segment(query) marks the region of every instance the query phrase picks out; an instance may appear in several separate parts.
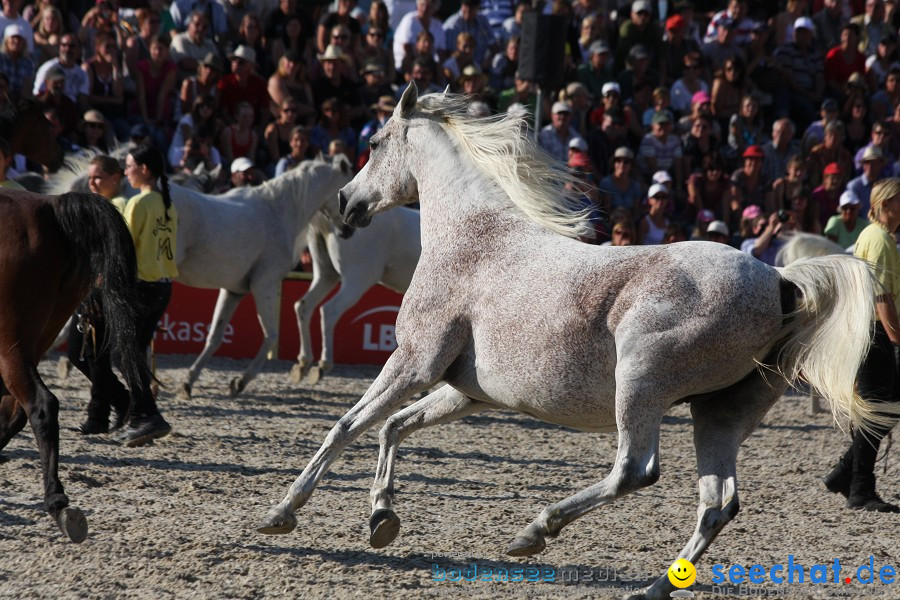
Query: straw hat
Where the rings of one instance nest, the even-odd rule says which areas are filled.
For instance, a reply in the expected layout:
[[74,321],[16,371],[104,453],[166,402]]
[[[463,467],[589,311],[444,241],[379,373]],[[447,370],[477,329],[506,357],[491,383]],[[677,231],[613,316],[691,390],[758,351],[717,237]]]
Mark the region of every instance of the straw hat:
[[103,116],[99,111],[94,109],[90,109],[84,113],[83,118],[84,122],[105,124],[105,120]]
[[347,58],[343,51],[341,47],[333,44],[329,44],[323,54],[318,54],[318,58],[320,61],[337,60],[342,60],[346,61]]
[[247,46],[243,45],[239,45],[235,50],[228,54],[229,59],[237,57],[247,61],[255,64],[256,60],[256,55],[255,50]]

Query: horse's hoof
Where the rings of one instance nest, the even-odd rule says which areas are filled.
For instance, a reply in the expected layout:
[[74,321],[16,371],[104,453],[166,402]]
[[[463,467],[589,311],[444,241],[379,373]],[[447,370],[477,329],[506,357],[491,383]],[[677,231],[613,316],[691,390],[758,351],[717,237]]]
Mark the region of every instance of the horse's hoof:
[[298,362],[299,363],[294,364],[291,370],[290,375],[290,380],[295,384],[300,384],[306,374],[307,370],[305,366]]
[[88,526],[87,521],[82,511],[77,508],[71,507],[65,507],[58,513],[56,521],[61,532],[68,536],[71,541],[75,543],[81,543],[86,539],[88,532]]
[[320,381],[324,374],[324,370],[318,365],[313,365],[315,366],[310,367],[308,374],[308,383],[311,385],[316,385]]
[[294,530],[297,524],[296,516],[292,513],[288,512],[283,512],[277,509],[273,509],[267,515],[257,530],[260,533],[268,535],[280,535],[287,534]]
[[370,545],[374,548],[378,549],[386,547],[394,541],[399,533],[400,525],[400,519],[391,509],[378,509],[372,515],[370,519]]
[[546,543],[542,537],[533,537],[522,535],[518,535],[509,546],[506,552],[507,555],[517,557],[531,556],[539,553],[545,549]]
[[178,399],[182,401],[190,400],[192,393],[192,388],[191,384],[187,383],[183,383],[180,387],[178,393]]
[[245,385],[241,378],[236,377],[231,380],[229,387],[231,396],[234,397],[241,393],[244,389]]
[[71,369],[72,365],[68,358],[64,356],[60,358],[57,364],[57,374],[60,379],[66,379]]

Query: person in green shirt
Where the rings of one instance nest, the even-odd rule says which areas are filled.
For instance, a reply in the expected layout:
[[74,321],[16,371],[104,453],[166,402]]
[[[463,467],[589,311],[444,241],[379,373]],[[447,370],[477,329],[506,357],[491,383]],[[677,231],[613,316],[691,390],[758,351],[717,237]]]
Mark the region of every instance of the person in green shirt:
[[[900,374],[898,370],[898,357],[900,353],[900,318],[897,311],[897,300],[900,293],[900,259],[894,235],[900,225],[900,178],[889,178],[876,182],[871,193],[870,224],[859,234],[853,254],[872,265],[875,277],[878,281],[875,294],[875,331],[870,349],[856,376],[859,396],[876,403],[897,403],[900,399]],[[850,446],[832,470],[824,479],[827,490],[847,496],[847,507],[869,511],[898,513],[900,507],[883,500],[876,493],[874,468],[880,442],[891,430],[898,419],[881,412],[886,422],[873,424],[870,431],[854,431]]]
[[[170,299],[172,288],[172,278],[178,275],[175,259],[177,224],[177,212],[171,201],[163,154],[154,146],[142,145],[132,150],[126,157],[124,172],[129,184],[140,192],[128,201],[124,213],[124,219],[135,242],[138,271],[138,293],[142,300],[138,313],[136,327],[140,347],[146,351]],[[139,446],[169,434],[172,429],[159,412],[152,392],[148,385],[137,391],[132,390],[131,408],[126,426],[118,438],[126,447]]]
[[860,206],[860,202],[853,192],[847,190],[842,193],[839,202],[840,213],[830,217],[824,230],[824,235],[845,249],[849,248],[854,245],[862,232],[869,224],[869,220],[858,216]]

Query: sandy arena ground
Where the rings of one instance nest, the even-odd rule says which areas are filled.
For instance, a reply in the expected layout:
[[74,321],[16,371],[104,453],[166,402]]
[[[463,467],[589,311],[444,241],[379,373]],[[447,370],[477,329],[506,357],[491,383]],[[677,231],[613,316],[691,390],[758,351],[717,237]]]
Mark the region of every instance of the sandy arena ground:
[[[169,385],[160,404],[174,434],[146,448],[126,449],[101,436],[83,437],[69,429],[81,421],[88,396],[86,381],[77,371],[61,382],[52,359],[41,364],[42,377],[61,399],[61,474],[72,503],[85,511],[91,530],[83,545],[68,543],[43,511],[38,453],[28,428],[1,453],[8,461],[0,464],[0,598],[143,598],[391,598],[618,598],[628,586],[642,586],[666,569],[695,527],[697,497],[689,414],[684,406],[672,410],[662,426],[661,479],[656,485],[573,522],[537,558],[509,560],[503,553],[510,539],[547,505],[602,479],[613,464],[616,436],[578,433],[513,413],[491,412],[414,434],[400,449],[395,510],[403,521],[399,538],[383,551],[368,547],[369,490],[377,457],[377,430],[370,431],[349,448],[298,515],[301,525],[291,535],[268,537],[254,530],[270,506],[280,500],[321,443],[332,424],[360,397],[379,369],[339,367],[315,388],[288,382],[289,362],[274,362],[237,400],[227,397],[227,381],[247,363],[216,358],[198,382],[191,402],[175,401],[173,391],[193,357],[160,357],[161,376]],[[888,564],[900,571],[900,516],[851,512],[818,481],[845,446],[845,437],[831,426],[830,415],[805,416],[805,399],[783,398],[743,448],[739,463],[741,512],[699,562],[695,597],[900,598],[900,583],[878,583],[877,570]],[[789,555],[806,567],[806,583],[728,585],[735,591],[712,588],[713,565],[764,566],[787,562]],[[482,570],[531,568],[544,583],[440,581],[472,566]],[[842,564],[841,580],[873,556],[875,584],[811,584],[808,577],[813,564],[827,564],[830,582],[835,558]],[[882,496],[895,502],[900,498],[900,461],[895,450],[879,479]],[[562,568],[576,567],[579,582],[563,582]]]

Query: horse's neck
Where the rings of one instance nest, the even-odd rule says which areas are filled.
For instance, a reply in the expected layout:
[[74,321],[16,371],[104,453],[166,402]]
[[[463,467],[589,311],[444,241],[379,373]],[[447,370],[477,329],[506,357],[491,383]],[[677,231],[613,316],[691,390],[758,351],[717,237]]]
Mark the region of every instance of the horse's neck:
[[539,226],[532,222],[506,199],[504,191],[486,175],[453,153],[437,151],[421,155],[426,157],[416,174],[420,203],[422,249],[456,247],[461,234],[471,234],[475,222],[479,222],[478,228],[484,227],[484,223],[490,222],[490,231],[482,232],[494,238],[515,231],[520,233],[530,229],[539,230]]

